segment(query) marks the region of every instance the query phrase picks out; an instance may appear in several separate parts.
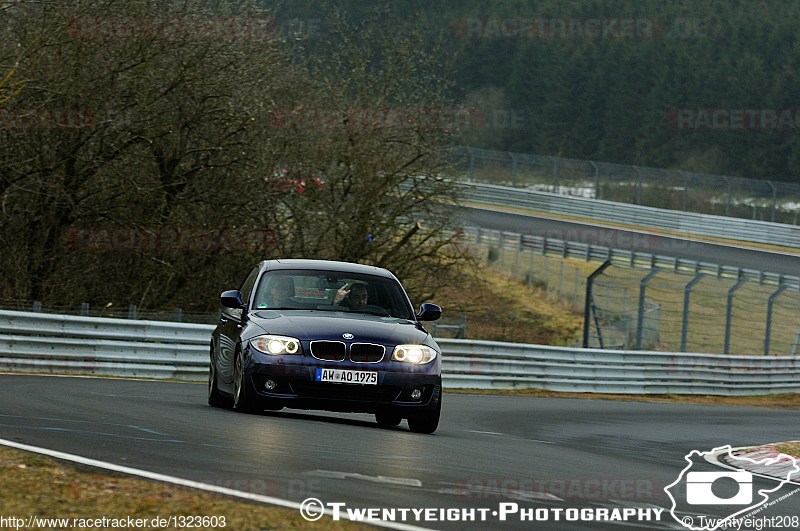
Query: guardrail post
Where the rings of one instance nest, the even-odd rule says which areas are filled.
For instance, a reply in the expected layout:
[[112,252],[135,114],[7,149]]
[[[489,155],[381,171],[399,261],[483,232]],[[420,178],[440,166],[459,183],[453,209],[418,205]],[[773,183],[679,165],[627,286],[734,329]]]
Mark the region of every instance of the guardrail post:
[[638,177],[637,194],[637,204],[640,205],[642,204],[642,173],[640,169],[636,166],[632,166],[637,173]]
[[35,313],[40,313],[42,312],[42,308],[41,303],[40,301],[34,301],[33,304],[32,311]]
[[85,302],[81,304],[81,310],[80,315],[83,316],[89,316],[89,304]]
[[688,211],[688,190],[689,186],[688,181],[688,177],[683,171],[679,171],[679,174],[683,177],[684,181],[683,207],[684,212]]
[[771,333],[771,325],[774,301],[788,286],[781,284],[779,288],[769,297],[768,302],[767,316],[765,336],[764,349],[764,355],[769,356],[770,341]]
[[680,352],[686,352],[687,344],[689,315],[690,295],[692,289],[705,275],[701,273],[695,276],[685,287],[684,294],[684,298],[682,322],[681,341]]
[[586,292],[584,314],[583,344],[583,348],[588,348],[589,338],[589,331],[591,323],[591,307],[593,295],[593,284],[596,277],[603,273],[604,270],[613,264],[610,260],[607,260],[587,277],[586,286]]
[[557,191],[558,179],[558,169],[557,162],[556,158],[551,156],[550,158],[551,158],[553,166],[553,193],[558,193]]
[[735,293],[748,279],[746,278],[740,278],[738,282],[728,292],[727,299],[726,318],[726,322],[724,342],[724,354],[729,355],[731,325],[732,319],[732,307],[733,297]]
[[640,281],[639,299],[638,308],[637,326],[636,337],[635,350],[641,350],[644,324],[644,311],[646,287],[650,280],[663,270],[660,268],[656,268],[649,273],[645,278]]
[[772,202],[771,221],[775,223],[776,217],[776,211],[777,191],[777,187],[770,181],[766,181],[772,189]]
[[177,322],[181,322],[182,320],[182,309],[180,308],[175,308],[174,310],[173,317],[173,321]]
[[599,197],[599,169],[597,165],[594,161],[589,161],[592,166],[593,166],[594,170],[594,180],[595,186],[594,195],[594,199],[598,199]]
[[128,308],[128,319],[130,319],[135,320],[136,318],[137,309],[136,305],[130,304]]

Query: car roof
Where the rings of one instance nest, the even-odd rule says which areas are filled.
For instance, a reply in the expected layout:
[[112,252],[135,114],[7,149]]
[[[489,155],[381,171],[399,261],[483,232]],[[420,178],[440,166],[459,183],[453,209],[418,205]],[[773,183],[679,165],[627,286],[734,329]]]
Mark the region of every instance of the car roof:
[[289,269],[304,270],[317,270],[334,271],[344,273],[371,274],[372,275],[395,279],[394,275],[389,271],[383,268],[361,264],[346,262],[322,260],[300,259],[278,259],[261,262],[266,265],[266,270],[285,270]]

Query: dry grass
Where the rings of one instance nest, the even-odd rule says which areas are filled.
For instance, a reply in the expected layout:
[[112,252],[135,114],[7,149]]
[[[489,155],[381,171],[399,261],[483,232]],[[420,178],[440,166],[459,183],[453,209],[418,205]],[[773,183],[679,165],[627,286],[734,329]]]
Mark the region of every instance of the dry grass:
[[447,389],[447,393],[480,394],[521,396],[557,398],[592,399],[628,401],[659,402],[690,403],[708,405],[740,406],[782,409],[800,409],[800,394],[792,393],[770,395],[733,397],[710,395],[647,395],[627,394],[623,395],[596,393],[579,393],[559,392],[536,389],[502,390],[458,389]]
[[778,451],[794,457],[800,458],[800,441],[794,441],[778,444],[775,446]]
[[234,529],[238,531],[257,531],[287,529],[326,529],[351,530],[372,528],[347,521],[335,521],[326,517],[314,523],[304,520],[296,510],[273,507],[238,501],[225,497],[181,487],[122,476],[111,476],[75,468],[52,459],[20,451],[0,447],[0,490],[2,494],[2,516],[24,518],[33,515],[45,518],[95,519],[105,517],[111,519],[135,518],[151,520],[156,517],[185,516],[224,516],[226,521],[225,529]]
[[474,339],[557,345],[565,345],[575,340],[582,329],[583,316],[576,313],[566,304],[548,298],[543,289],[522,284],[508,276],[485,267],[480,267],[472,274],[465,274],[457,285],[444,289],[437,294],[437,300],[445,309],[445,315],[451,318],[467,315],[467,338]]

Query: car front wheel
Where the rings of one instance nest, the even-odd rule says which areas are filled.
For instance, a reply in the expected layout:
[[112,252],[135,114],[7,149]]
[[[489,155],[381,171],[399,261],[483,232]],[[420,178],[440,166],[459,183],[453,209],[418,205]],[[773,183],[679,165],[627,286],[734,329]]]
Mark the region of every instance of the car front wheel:
[[229,408],[233,405],[231,399],[222,395],[219,391],[217,381],[216,364],[212,352],[209,369],[208,392],[208,404],[213,407],[224,408]]
[[234,387],[233,408],[239,412],[250,413],[258,411],[254,404],[254,400],[249,395],[249,391],[243,370],[243,362],[241,353],[237,353],[235,357],[234,370]]
[[430,434],[437,430],[440,417],[441,407],[441,392],[439,393],[436,406],[423,412],[416,413],[408,418],[408,423],[410,431],[418,433]]

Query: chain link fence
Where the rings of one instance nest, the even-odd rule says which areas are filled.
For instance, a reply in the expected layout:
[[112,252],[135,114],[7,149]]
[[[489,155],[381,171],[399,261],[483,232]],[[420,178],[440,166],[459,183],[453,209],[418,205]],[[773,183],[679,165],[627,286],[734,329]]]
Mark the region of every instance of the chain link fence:
[[625,341],[625,348],[660,350],[674,352],[714,353],[738,355],[797,355],[800,336],[800,294],[784,285],[770,286],[745,278],[733,279],[701,274],[694,275],[656,268],[648,271],[611,266],[602,271],[592,282],[590,309],[590,346],[619,346],[621,336]]
[[[661,268],[645,269],[610,264],[600,270],[596,262],[566,259],[530,245],[531,241],[514,234],[488,230],[464,235],[463,243],[477,260],[509,275],[525,286],[542,288],[550,297],[560,300],[574,311],[582,313],[589,323],[585,346],[593,348],[749,355],[797,355],[800,351],[800,294],[796,286],[768,283],[751,278],[732,278],[720,275]],[[599,271],[590,282],[589,304],[586,304],[587,281],[595,271]]]
[[674,210],[784,223],[797,225],[800,211],[800,184],[670,170],[591,161],[497,151],[461,146],[456,149],[456,166],[470,181],[516,187],[539,191],[648,206]]

